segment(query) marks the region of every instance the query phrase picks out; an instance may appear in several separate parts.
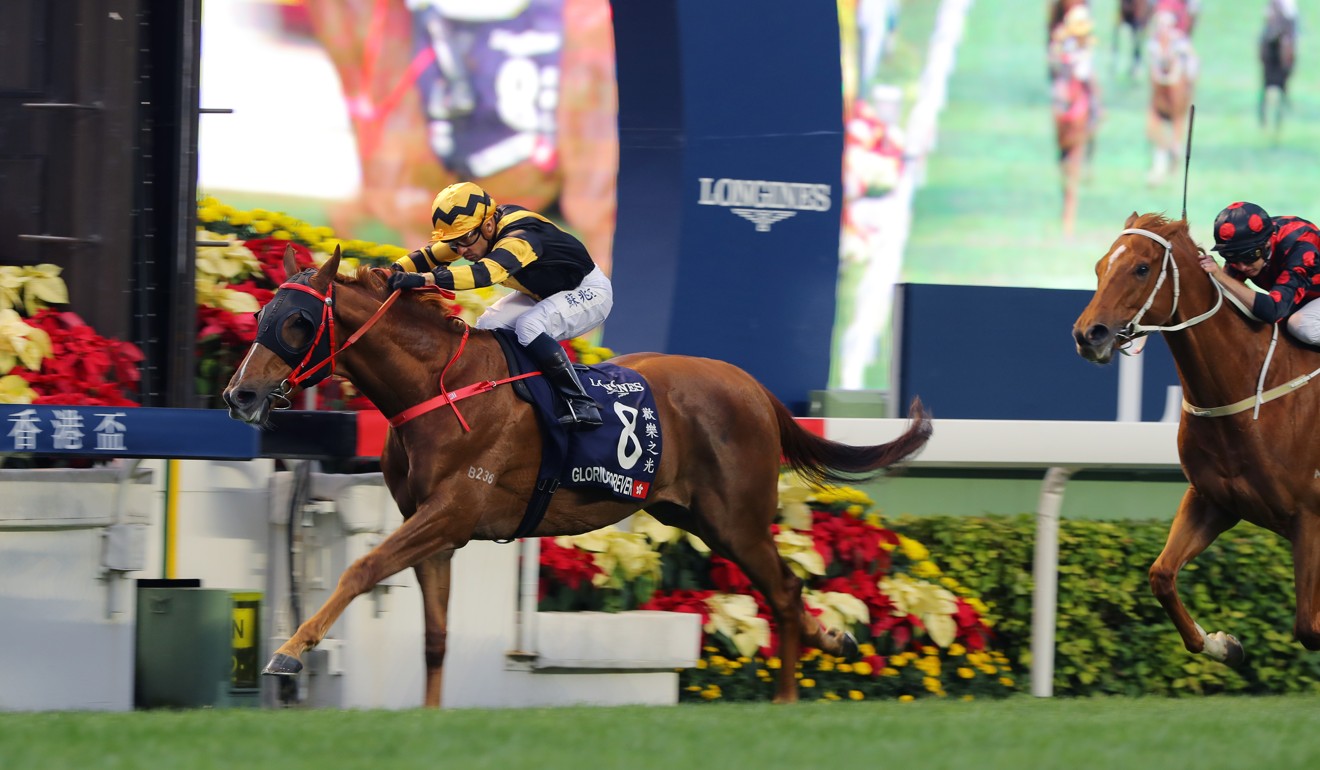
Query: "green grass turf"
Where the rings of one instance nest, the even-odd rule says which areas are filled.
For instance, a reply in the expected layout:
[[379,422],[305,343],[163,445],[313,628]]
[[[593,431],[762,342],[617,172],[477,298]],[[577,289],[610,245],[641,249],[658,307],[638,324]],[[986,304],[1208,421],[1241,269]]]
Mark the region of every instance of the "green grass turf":
[[428,711],[205,710],[186,712],[0,714],[0,764],[7,770],[38,768],[152,768],[156,770],[279,768],[347,769],[478,768],[558,770],[665,768],[975,768],[979,770],[1042,768],[1270,769],[1315,767],[1320,758],[1320,716],[1311,697],[1260,698],[1047,700],[1021,696],[1006,701],[879,703],[814,703],[780,707],[763,704],[718,704],[660,708],[590,708]]

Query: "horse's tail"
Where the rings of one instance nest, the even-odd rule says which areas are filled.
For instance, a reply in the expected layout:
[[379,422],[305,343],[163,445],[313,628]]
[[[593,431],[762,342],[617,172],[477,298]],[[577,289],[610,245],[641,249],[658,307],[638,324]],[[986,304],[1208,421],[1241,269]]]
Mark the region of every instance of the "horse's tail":
[[891,442],[870,446],[855,446],[829,440],[815,435],[799,425],[789,410],[776,398],[766,391],[774,407],[779,427],[781,450],[785,462],[806,480],[819,486],[829,483],[847,484],[876,477],[885,469],[909,457],[924,447],[932,433],[932,424],[919,398],[913,400],[909,411],[910,425],[904,433]]

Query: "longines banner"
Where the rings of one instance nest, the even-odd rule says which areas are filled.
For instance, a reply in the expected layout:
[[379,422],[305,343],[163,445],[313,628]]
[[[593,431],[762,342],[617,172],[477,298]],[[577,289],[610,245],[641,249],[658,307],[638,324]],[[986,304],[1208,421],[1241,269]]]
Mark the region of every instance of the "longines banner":
[[776,0],[655,0],[613,3],[619,101],[618,213],[614,244],[615,307],[605,326],[604,343],[619,351],[657,351],[719,358],[745,368],[800,414],[811,390],[827,387],[838,269],[843,141],[839,30],[836,4]]

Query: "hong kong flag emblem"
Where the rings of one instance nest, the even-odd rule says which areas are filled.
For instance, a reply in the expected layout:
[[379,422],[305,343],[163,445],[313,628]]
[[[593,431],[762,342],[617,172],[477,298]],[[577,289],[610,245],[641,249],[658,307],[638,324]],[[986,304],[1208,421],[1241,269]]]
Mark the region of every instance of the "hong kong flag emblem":
[[641,481],[634,481],[632,487],[631,496],[638,499],[645,499],[649,491],[649,483]]

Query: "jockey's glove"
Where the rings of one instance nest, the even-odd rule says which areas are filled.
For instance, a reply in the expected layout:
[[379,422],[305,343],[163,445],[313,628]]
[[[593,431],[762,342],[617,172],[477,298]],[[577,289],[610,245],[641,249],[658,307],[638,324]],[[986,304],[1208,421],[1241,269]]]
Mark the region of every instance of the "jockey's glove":
[[416,273],[397,271],[388,276],[388,285],[391,290],[411,290],[435,284],[435,276],[432,272]]

